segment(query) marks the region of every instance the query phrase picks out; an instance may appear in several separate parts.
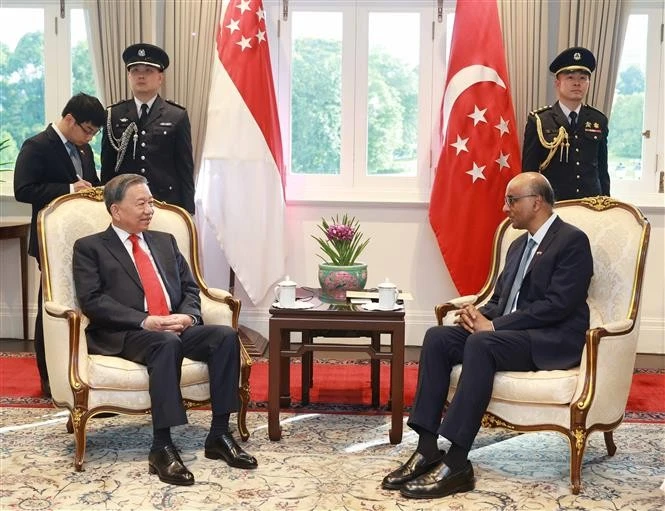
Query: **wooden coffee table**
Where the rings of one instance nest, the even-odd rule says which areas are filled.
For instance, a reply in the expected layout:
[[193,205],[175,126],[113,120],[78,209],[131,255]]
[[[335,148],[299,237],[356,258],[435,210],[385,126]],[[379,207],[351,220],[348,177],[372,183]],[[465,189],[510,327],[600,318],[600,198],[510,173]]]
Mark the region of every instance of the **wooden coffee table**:
[[[395,445],[401,442],[403,430],[403,408],[405,326],[403,309],[392,311],[367,311],[360,306],[342,302],[328,303],[319,300],[318,290],[298,290],[298,297],[309,295],[316,306],[308,309],[283,309],[275,307],[270,307],[269,332],[268,432],[270,440],[276,441],[281,439],[281,430],[279,422],[280,406],[288,407],[290,403],[290,382],[289,359],[293,357],[302,357],[303,403],[307,403],[312,380],[313,352],[317,350],[367,353],[371,360],[372,388],[372,406],[378,406],[379,394],[379,365],[381,360],[388,360],[390,364],[391,383],[390,388],[391,426],[389,433],[390,442]],[[291,348],[291,332],[301,332],[302,343],[297,349]],[[370,344],[345,343],[344,338],[370,337]],[[391,340],[388,350],[380,345],[380,334],[389,334]],[[315,337],[339,337],[342,341],[318,343],[314,342]]]

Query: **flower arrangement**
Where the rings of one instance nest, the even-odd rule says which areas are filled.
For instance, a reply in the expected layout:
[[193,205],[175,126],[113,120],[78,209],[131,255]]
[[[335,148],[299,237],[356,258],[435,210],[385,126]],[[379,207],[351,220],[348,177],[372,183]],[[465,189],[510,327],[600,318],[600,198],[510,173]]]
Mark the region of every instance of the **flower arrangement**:
[[360,231],[360,225],[357,219],[344,214],[340,221],[339,214],[331,218],[332,223],[329,224],[323,217],[321,224],[317,226],[324,235],[323,237],[312,236],[318,243],[325,256],[318,255],[325,263],[341,266],[346,266],[355,264],[356,260],[368,244],[370,240],[369,238],[363,241],[363,235]]

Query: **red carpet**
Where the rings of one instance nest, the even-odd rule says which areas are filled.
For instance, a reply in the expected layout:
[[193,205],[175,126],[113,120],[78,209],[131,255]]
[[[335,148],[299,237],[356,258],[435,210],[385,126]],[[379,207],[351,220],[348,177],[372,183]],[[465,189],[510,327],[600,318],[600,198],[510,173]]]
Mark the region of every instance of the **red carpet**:
[[[355,411],[367,408],[371,402],[370,367],[368,360],[358,362],[316,362],[314,368],[314,385],[310,392],[310,406],[320,411]],[[33,354],[19,353],[0,353],[0,406],[50,406],[50,401],[40,398],[40,383]],[[636,370],[627,405],[627,418],[633,420],[644,420],[665,422],[665,372],[657,370]],[[264,360],[258,360],[253,365],[250,381],[253,409],[264,409],[267,398],[268,363]],[[404,369],[405,388],[404,392],[405,406],[411,406],[414,397],[418,367],[416,363],[407,363]],[[292,399],[297,403],[301,398],[300,363],[291,363],[291,387]],[[388,401],[389,378],[389,366],[381,363],[381,379],[380,402],[384,407]]]

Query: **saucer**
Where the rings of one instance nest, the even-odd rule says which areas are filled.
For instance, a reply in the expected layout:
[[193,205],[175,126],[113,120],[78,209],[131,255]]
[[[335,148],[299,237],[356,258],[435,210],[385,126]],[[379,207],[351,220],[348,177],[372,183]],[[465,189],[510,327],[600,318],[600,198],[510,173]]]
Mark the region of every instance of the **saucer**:
[[296,300],[295,304],[292,306],[287,307],[282,305],[278,302],[274,302],[271,307],[274,307],[284,309],[306,309],[314,307],[314,303],[310,301],[304,301]]
[[401,310],[404,306],[400,304],[395,304],[392,308],[388,309],[384,308],[381,308],[378,303],[374,302],[369,302],[371,303],[365,303],[361,304],[361,308],[365,310],[372,311],[392,311]]

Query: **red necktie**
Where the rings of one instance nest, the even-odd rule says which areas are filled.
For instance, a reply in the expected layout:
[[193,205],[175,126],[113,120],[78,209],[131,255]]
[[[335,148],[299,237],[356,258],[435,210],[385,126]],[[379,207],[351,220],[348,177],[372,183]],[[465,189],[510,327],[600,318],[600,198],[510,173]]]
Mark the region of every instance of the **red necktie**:
[[141,282],[143,286],[149,314],[152,315],[164,316],[169,314],[169,308],[161,284],[154,267],[148,255],[139,245],[139,238],[136,234],[132,234],[128,237],[132,243],[132,251]]

